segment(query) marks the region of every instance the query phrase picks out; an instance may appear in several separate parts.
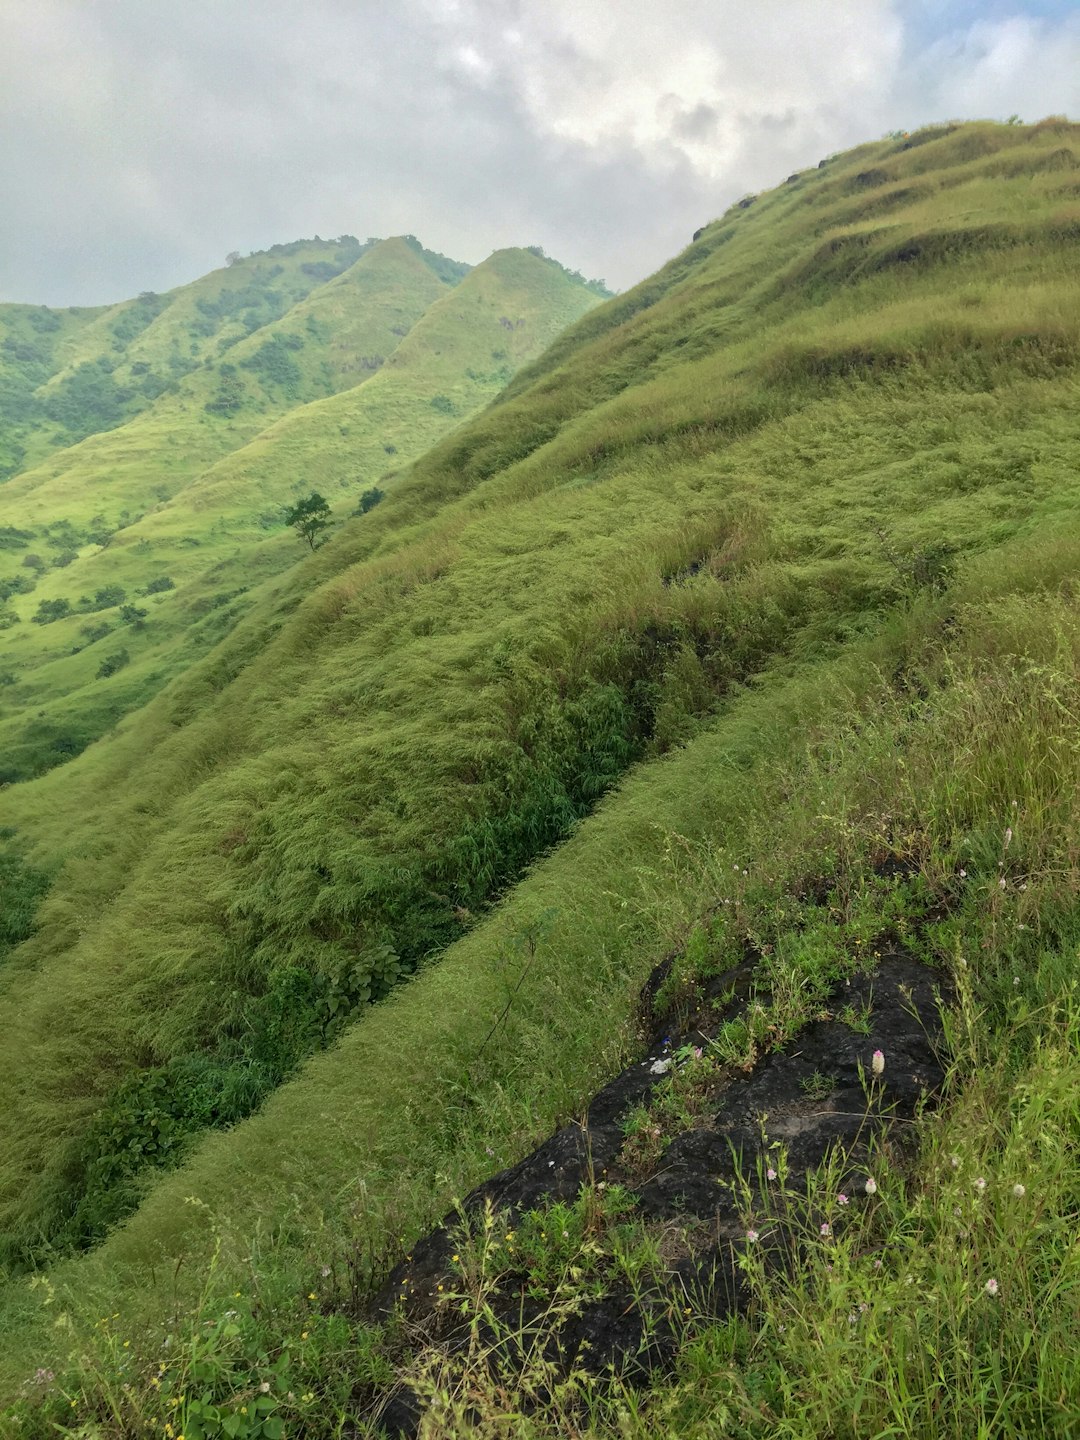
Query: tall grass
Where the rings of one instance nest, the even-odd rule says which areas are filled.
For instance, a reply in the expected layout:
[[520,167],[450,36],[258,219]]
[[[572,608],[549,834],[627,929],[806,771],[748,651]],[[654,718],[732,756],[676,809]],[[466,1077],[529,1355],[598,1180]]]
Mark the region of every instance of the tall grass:
[[[883,855],[902,856],[953,909],[928,940],[933,959],[970,975],[970,1005],[1002,1065],[986,1077],[995,1097],[1020,1095],[1044,1042],[1066,1070],[1068,962],[1075,924],[1075,755],[1076,379],[1067,237],[1054,226],[1056,171],[1035,163],[1061,134],[975,129],[995,156],[1028,160],[1029,237],[1016,246],[931,246],[911,271],[895,255],[905,231],[873,230],[858,274],[801,280],[855,178],[876,159],[902,182],[918,161],[915,233],[961,231],[965,186],[989,183],[954,133],[907,150],[883,142],[727,218],[654,282],[596,315],[494,408],[431,452],[377,509],[290,575],[214,653],[66,771],[3,796],[38,854],[67,864],[4,973],[0,1020],[12,1041],[0,1196],[7,1225],[25,1254],[86,1192],[72,1165],[74,1139],[142,1072],[229,1050],[285,970],[319,983],[385,945],[414,973],[238,1126],[184,1150],[188,1165],[147,1185],[139,1211],[92,1255],[55,1266],[53,1303],[35,1317],[17,1283],[4,1292],[16,1341],[5,1363],[13,1386],[32,1373],[52,1310],[70,1315],[80,1354],[90,1296],[146,1340],[148,1365],[171,1325],[189,1326],[212,1246],[222,1298],[252,1270],[276,1297],[259,1312],[269,1362],[299,1323],[303,1279],[356,1237],[383,1256],[580,1105],[633,1051],[637,990],[656,961],[725,898],[751,933],[811,878],[853,895]],[[683,1381],[649,1401],[621,1396],[630,1419],[705,1434],[722,1405],[744,1426],[818,1424],[840,1352],[809,1346],[837,1298],[762,1282],[758,1329],[687,1336]],[[989,1340],[977,1315],[966,1343],[982,1358],[938,1434],[1012,1413],[1032,1423],[1030,1353],[1013,1333],[1015,1389],[986,1372]],[[922,1169],[896,1178],[899,1208],[880,1217],[896,1246],[915,1245],[934,1171],[932,1125]],[[1024,1298],[1054,1314],[1050,1384],[1067,1378],[1060,1339],[1072,1290],[1033,1267]],[[959,1326],[961,1291],[940,1297],[928,1279],[919,1292],[940,1378],[946,1329]],[[926,1412],[932,1367],[911,1359],[881,1382],[909,1387],[908,1434]],[[761,1339],[783,1307],[802,1313],[801,1342]],[[89,1415],[111,1389],[85,1370],[70,1386]],[[994,1265],[1024,1217],[1004,1209],[994,1222]],[[526,974],[516,943],[553,910]],[[958,1080],[984,1059],[957,1036]],[[991,1141],[958,1109],[980,1158]],[[1038,1172],[1049,1188],[1071,1184],[1067,1168]],[[95,809],[87,825],[71,821],[72,798]],[[1012,179],[1001,177],[1002,215],[1014,210]],[[328,1316],[346,1302],[311,1285]],[[800,1388],[783,1390],[788,1345]]]

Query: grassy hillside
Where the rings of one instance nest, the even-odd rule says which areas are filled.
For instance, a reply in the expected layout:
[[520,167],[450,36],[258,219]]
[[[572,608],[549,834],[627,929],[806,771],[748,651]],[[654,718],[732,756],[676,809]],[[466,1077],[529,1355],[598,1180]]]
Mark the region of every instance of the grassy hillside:
[[297,542],[283,520],[283,506],[318,487],[347,515],[362,492],[490,400],[511,373],[597,300],[553,265],[521,251],[500,251],[453,289],[451,265],[407,238],[378,242],[341,275],[325,283],[276,322],[231,345],[228,363],[202,365],[145,413],[16,477],[0,489],[0,545],[5,545],[10,593],[0,636],[0,674],[6,677],[0,733],[5,778],[22,780],[69,759],[211,646],[253,602],[258,585],[297,560]]
[[100,431],[113,429],[170,391],[192,370],[278,318],[309,293],[355,263],[373,242],[362,245],[350,236],[337,242],[301,241],[235,260],[229,266],[162,296],[148,291],[134,299],[95,309],[50,310],[45,307],[0,305],[0,383],[8,400],[0,421],[0,448],[4,457],[2,478],[34,464],[45,455]]
[[[186,1433],[261,1433],[348,1434],[374,1388],[407,1366],[440,1404],[424,1434],[738,1435],[1071,1433],[1077,1201],[1076,859],[1080,332],[1077,280],[1079,127],[1056,121],[1029,128],[964,124],[863,146],[731,210],[655,277],[583,318],[485,410],[401,474],[381,504],[265,589],[216,648],[69,765],[0,796],[13,841],[2,881],[22,914],[0,976],[0,1022],[9,1050],[0,1081],[0,1223],[12,1276],[0,1303],[10,1346],[0,1368],[25,1434],[76,1418],[112,1437],[164,1425],[173,1407]],[[464,1375],[363,1318],[365,1289],[458,1195],[532,1146],[635,1054],[640,986],[673,949],[688,983],[756,954],[761,1020],[749,1056],[789,1042],[835,980],[873,964],[873,942],[882,934],[952,978],[950,1107],[918,1122],[869,1219],[810,1277],[753,1270],[750,1316],[723,1326],[689,1313],[672,1382],[643,1395],[570,1386],[538,1413],[480,1365]]]

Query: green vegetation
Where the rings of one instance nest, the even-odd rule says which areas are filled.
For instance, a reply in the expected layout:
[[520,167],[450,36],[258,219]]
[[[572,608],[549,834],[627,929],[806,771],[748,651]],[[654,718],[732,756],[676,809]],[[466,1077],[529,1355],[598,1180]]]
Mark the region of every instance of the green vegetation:
[[[0,716],[4,777],[22,781],[67,761],[220,641],[265,585],[297,561],[283,513],[314,487],[342,514],[355,502],[355,491],[385,482],[389,454],[404,464],[495,396],[503,378],[475,377],[505,334],[499,319],[510,311],[523,322],[503,356],[506,376],[597,300],[588,291],[523,252],[501,252],[472,271],[431,253],[409,238],[349,246],[335,242],[335,274],[319,284],[309,271],[327,251],[324,243],[305,242],[238,263],[172,295],[117,358],[114,329],[92,322],[117,376],[125,378],[165,349],[196,355],[176,382],[133,418],[22,471],[1,487],[0,575],[0,663],[23,677]],[[77,617],[117,581],[128,594],[153,595],[121,689],[98,683],[104,678],[86,648]],[[280,301],[266,322],[246,303],[270,283]],[[453,394],[450,409],[431,409],[433,393]],[[149,589],[167,572],[173,586]]]
[[[526,274],[571,283],[537,256],[505,251],[439,298],[426,314],[426,390],[410,379],[419,326],[363,385],[277,422],[203,474],[190,499],[255,508],[258,487],[282,504],[337,481],[349,505],[379,478],[331,438],[369,405],[381,455],[464,405],[483,370],[453,317],[482,314],[488,364],[521,366],[500,399],[386,482],[384,498],[290,568],[217,566],[185,592],[184,548],[161,546],[139,577],[115,562],[107,579],[134,594],[167,569],[177,589],[153,598],[208,628],[150,700],[67,764],[0,795],[34,885],[0,973],[0,1022],[10,1048],[0,1079],[0,1225],[9,1277],[0,1292],[0,1377],[14,1434],[55,1433],[326,1436],[365,1432],[376,1391],[404,1375],[432,1405],[426,1435],[922,1435],[1075,1434],[1079,1032],[1076,1006],[1080,523],[1080,328],[1075,259],[1080,128],[1056,122],[948,127],[866,145],[725,214],[658,275],[594,310],[526,365],[533,313],[508,301]],[[642,1165],[695,1117],[706,1079],[790,1041],[882,933],[951,983],[946,1103],[875,1159],[874,1192],[840,1225],[836,1159],[804,1191],[748,1173],[739,1197],[749,1237],[787,1227],[800,1263],[773,1267],[749,1238],[739,1254],[751,1307],[722,1325],[688,1303],[679,1319],[674,1372],[644,1391],[576,1375],[557,1387],[540,1349],[500,1371],[488,1302],[511,1266],[505,1217],[464,1233],[444,1302],[479,1314],[473,1344],[458,1355],[363,1308],[392,1262],[473,1186],[569,1120],[637,1050],[640,988],[660,958],[677,951],[668,1000],[753,950],[762,1002],[678,1071],[628,1123]],[[666,1249],[595,1184],[559,1209],[531,1214],[513,1238],[538,1305],[565,1312],[618,1277],[646,1296]],[[101,685],[124,686],[157,620],[123,629],[132,662]],[[15,606],[52,600],[50,569]],[[4,516],[37,546],[41,515]],[[0,635],[64,633],[81,615]],[[296,447],[320,456],[296,489]],[[169,505],[140,533],[154,546]]]
[[307,543],[312,551],[316,549],[319,538],[329,526],[331,511],[330,506],[323,496],[313,491],[309,496],[285,510],[285,522],[293,528],[299,537]]

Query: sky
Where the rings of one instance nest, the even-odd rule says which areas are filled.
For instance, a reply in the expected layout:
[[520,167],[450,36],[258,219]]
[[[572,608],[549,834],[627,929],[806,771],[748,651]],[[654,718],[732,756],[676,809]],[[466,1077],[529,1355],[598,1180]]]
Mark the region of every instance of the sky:
[[0,0],[0,299],[55,305],[102,304],[184,283],[222,264],[226,254],[309,236],[416,234],[428,247],[474,263],[502,245],[539,245],[564,263],[623,290],[654,270],[740,195],[772,186],[829,154],[884,134],[950,118],[1080,116],[1080,0],[182,0]]

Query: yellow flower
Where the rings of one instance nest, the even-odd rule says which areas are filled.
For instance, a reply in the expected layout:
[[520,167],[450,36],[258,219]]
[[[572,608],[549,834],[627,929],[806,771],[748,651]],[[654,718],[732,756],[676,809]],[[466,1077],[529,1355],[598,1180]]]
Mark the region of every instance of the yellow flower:
[[300,1337],[302,1341],[307,1339],[309,1332],[307,1331],[302,1332]]
[[307,1298],[313,1301],[317,1299],[315,1292],[310,1292]]

